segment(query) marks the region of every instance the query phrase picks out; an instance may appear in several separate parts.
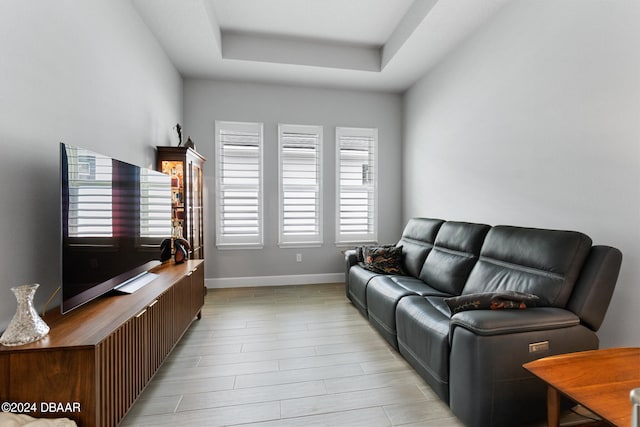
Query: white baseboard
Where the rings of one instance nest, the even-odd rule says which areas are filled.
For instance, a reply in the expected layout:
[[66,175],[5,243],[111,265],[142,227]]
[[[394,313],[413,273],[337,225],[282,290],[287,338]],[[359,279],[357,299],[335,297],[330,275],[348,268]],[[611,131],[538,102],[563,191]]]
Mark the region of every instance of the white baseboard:
[[248,287],[274,286],[298,285],[328,283],[344,283],[344,273],[326,273],[324,274],[290,275],[274,276],[239,277],[227,278],[209,278],[205,279],[205,284],[207,288],[225,288]]

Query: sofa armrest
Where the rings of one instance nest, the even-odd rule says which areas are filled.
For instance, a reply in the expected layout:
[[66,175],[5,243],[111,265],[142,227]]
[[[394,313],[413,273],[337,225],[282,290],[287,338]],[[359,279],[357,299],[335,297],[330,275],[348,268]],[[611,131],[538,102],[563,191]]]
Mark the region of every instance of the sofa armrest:
[[357,264],[357,259],[356,250],[354,249],[344,250],[344,252],[346,269],[348,270],[353,265]]
[[347,286],[347,297],[348,295],[349,275],[349,271],[351,267],[357,264],[357,257],[355,249],[351,249],[343,251],[345,258],[345,283]]
[[451,318],[451,330],[450,337],[452,337],[454,328],[459,327],[465,328],[475,334],[484,336],[501,335],[525,332],[565,328],[580,324],[580,319],[572,312],[561,308],[547,307],[538,307],[522,310],[471,310],[458,313]]
[[585,325],[597,332],[603,321],[612,297],[619,273],[622,261],[622,254],[618,249],[606,246],[593,246],[575,285],[570,299],[566,307],[577,314]]

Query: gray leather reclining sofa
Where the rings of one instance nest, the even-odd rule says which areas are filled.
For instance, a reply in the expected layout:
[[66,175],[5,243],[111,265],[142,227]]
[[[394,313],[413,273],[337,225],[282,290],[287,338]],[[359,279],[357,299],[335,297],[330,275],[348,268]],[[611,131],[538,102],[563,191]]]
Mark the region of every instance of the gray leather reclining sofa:
[[[529,421],[544,419],[546,412],[546,389],[543,383],[524,370],[522,364],[545,356],[599,348],[599,340],[596,334],[604,318],[617,280],[622,258],[620,251],[609,246],[593,246],[590,237],[578,232],[477,224],[414,217],[407,224],[397,245],[402,247],[403,275],[390,275],[373,272],[359,264],[354,250],[345,252],[347,296],[380,334],[404,357],[466,426],[525,426]],[[517,291],[538,296],[544,305],[520,310],[466,310],[453,315],[444,298],[461,295],[494,293],[499,291]]]

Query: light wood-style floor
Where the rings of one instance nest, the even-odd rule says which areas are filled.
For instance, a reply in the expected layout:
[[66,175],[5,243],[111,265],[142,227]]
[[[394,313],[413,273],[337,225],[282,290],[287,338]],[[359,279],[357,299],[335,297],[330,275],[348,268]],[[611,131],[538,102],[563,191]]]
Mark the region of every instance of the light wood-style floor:
[[122,426],[357,426],[458,427],[463,426],[398,353],[387,344],[348,301],[344,292],[344,284],[315,285],[208,290],[202,320],[195,321],[123,422]]

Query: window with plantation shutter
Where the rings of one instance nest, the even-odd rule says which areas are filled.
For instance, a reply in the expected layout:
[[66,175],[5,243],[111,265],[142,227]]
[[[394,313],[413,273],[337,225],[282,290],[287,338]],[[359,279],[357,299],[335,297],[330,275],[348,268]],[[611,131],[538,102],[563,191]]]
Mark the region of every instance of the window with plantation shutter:
[[279,141],[279,246],[316,246],[322,244],[321,204],[322,196],[321,176],[322,142],[322,126],[290,125],[280,124],[278,129]]
[[259,248],[263,246],[263,123],[225,122],[216,120],[216,245],[221,248],[239,248],[254,247]]
[[377,241],[377,147],[378,131],[374,128],[349,128],[337,127],[336,132],[337,157],[336,161],[337,181],[337,197],[336,244],[342,244],[373,242]]

